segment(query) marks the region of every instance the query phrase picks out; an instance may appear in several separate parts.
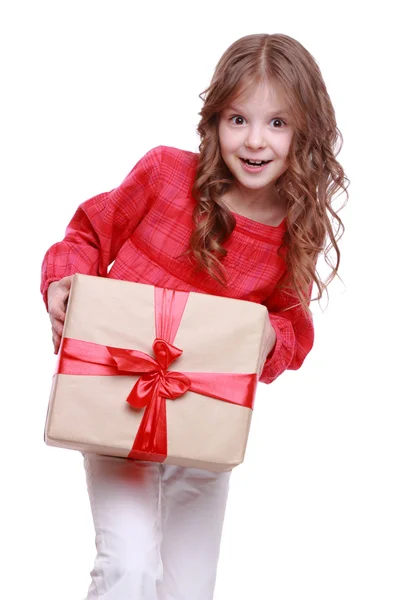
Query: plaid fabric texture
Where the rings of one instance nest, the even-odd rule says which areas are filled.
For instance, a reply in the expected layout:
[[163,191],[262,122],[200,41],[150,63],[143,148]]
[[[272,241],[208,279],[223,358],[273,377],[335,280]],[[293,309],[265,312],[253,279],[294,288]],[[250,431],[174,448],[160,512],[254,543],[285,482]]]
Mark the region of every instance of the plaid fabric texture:
[[132,281],[180,290],[200,292],[246,300],[265,304],[270,312],[270,319],[278,337],[274,352],[268,357],[260,380],[269,384],[286,369],[298,369],[313,345],[314,332],[311,318],[298,307],[288,309],[294,301],[276,290],[277,283],[285,273],[285,263],[277,254],[285,231],[285,224],[275,227],[264,225],[237,214],[235,230],[226,245],[228,253],[224,261],[228,286],[222,286],[206,273],[194,269],[190,257],[186,254],[192,229],[192,214],[195,202],[190,194],[198,159],[198,154],[163,146],[159,146],[149,151],[136,165],[118,187],[106,193],[102,193],[82,203],[78,208],[67,228],[65,238],[48,249],[43,262],[41,290],[47,306],[47,288],[51,282],[75,273],[80,273]]

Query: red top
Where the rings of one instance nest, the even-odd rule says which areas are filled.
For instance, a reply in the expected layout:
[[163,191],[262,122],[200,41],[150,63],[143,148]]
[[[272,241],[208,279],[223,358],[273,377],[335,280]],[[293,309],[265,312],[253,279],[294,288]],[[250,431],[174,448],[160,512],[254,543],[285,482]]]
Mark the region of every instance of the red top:
[[269,384],[286,369],[298,369],[313,345],[314,332],[311,318],[300,307],[288,308],[294,303],[275,288],[285,272],[285,263],[277,254],[285,231],[285,222],[277,227],[269,226],[235,214],[236,226],[225,247],[229,252],[223,261],[227,279],[227,287],[220,285],[207,273],[194,269],[189,256],[185,255],[193,227],[192,216],[195,202],[191,194],[199,154],[162,146],[151,150],[138,162],[119,187],[91,198],[80,205],[67,228],[64,240],[53,245],[46,254],[43,262],[41,290],[47,304],[47,287],[51,282],[75,273],[79,273],[132,281],[183,291],[193,291],[241,299],[265,304],[277,336],[276,346],[266,362],[260,380]]

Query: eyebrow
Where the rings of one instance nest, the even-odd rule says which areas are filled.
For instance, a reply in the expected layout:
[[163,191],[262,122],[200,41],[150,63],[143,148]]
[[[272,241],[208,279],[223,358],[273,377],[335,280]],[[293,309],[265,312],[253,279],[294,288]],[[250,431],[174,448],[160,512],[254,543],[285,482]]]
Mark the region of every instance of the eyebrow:
[[[234,112],[240,114],[245,111],[236,106],[232,105],[228,105],[225,110],[229,110]],[[279,114],[288,114],[288,110],[285,108],[281,109],[277,109],[273,111],[272,111],[268,114],[271,116]]]

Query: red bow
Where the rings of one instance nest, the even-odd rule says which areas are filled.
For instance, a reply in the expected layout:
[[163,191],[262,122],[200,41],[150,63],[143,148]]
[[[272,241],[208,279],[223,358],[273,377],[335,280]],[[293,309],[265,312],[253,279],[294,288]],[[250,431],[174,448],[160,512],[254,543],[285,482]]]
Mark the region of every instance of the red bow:
[[142,408],[148,405],[154,396],[170,399],[175,399],[181,396],[190,388],[191,382],[187,376],[181,373],[168,371],[169,366],[184,352],[162,339],[156,338],[153,344],[155,359],[143,352],[127,349],[123,349],[107,346],[107,350],[111,355],[117,366],[119,372],[141,374],[126,400],[135,408]]

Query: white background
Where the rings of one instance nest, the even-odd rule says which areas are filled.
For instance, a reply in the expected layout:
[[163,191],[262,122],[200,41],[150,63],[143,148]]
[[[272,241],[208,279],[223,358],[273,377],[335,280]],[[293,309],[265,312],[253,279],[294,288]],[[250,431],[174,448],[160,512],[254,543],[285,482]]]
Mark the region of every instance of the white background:
[[1,504],[2,599],[70,600],[84,598],[94,557],[94,539],[80,454],[44,446],[43,429],[52,372],[54,367],[49,322],[38,290],[41,260],[48,247],[63,236],[65,227],[80,201],[117,186],[141,156],[159,143],[197,151],[196,125],[201,104],[197,94],[203,91],[222,52],[237,38],[250,33],[285,33],[299,40],[314,56],[322,69],[345,142],[339,159],[351,181],[350,202],[341,215],[346,225],[340,281],[332,285],[327,311],[314,306],[316,343],[300,372],[286,372],[278,381],[259,390],[246,461],[232,475],[215,600],[399,600],[400,532],[398,342],[398,248],[399,196],[398,173],[399,116],[397,31],[391,2],[246,2],[137,2],[83,0],[16,2],[1,10],[1,178],[2,255]]

